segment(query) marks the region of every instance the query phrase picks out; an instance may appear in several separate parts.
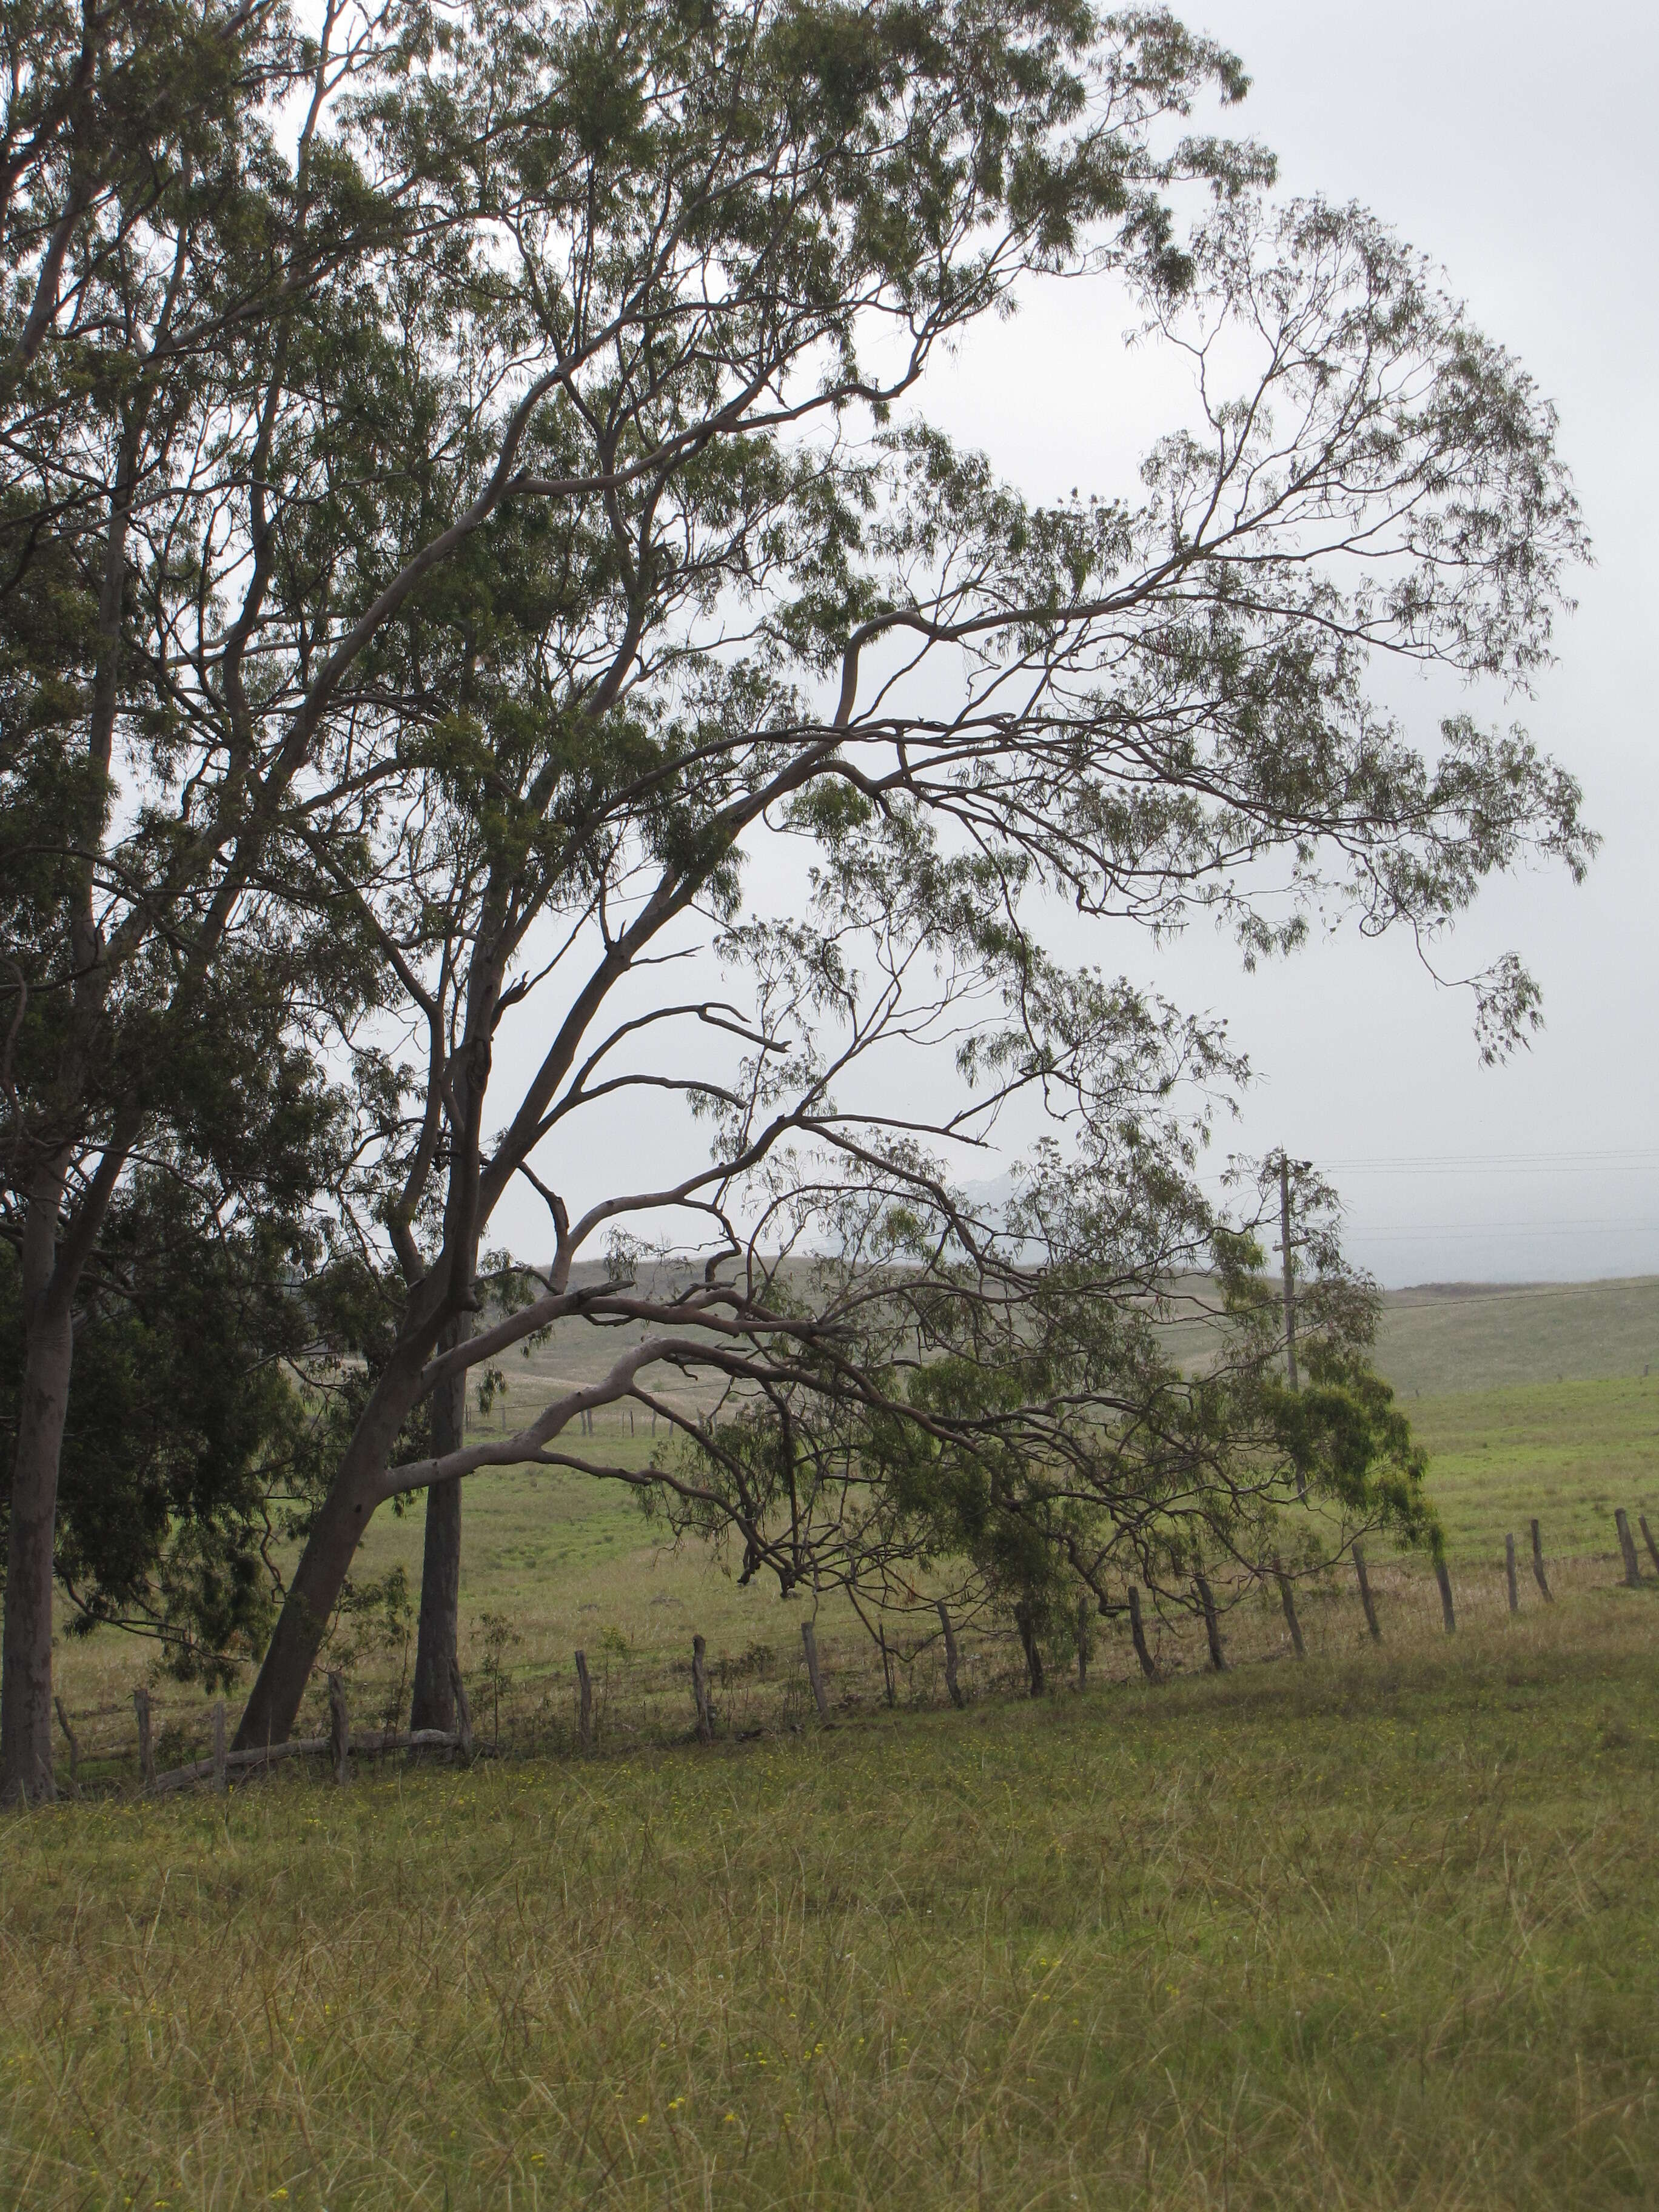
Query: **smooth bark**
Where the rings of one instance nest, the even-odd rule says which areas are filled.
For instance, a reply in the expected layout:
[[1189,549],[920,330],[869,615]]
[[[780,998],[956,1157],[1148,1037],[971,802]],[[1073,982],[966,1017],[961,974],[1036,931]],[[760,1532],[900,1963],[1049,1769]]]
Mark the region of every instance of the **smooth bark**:
[[[453,1477],[429,1486],[427,1491],[422,1575],[410,1728],[452,1730],[455,1721],[450,1664],[458,1659],[459,1606],[462,1539],[462,1477]],[[435,1389],[432,1401],[432,1447],[434,1458],[460,1449],[464,1443],[467,1374],[464,1369]],[[451,1350],[469,1334],[470,1316],[462,1316],[444,1332],[440,1347]]]
[[1280,1596],[1283,1613],[1291,1638],[1295,1656],[1299,1661],[1305,1656],[1304,1643],[1294,1601],[1293,1587],[1291,1579],[1283,1569],[1279,1559],[1274,1557],[1273,1569]]
[[1132,1639],[1143,1674],[1148,1681],[1158,1682],[1160,1679],[1157,1666],[1152,1656],[1146,1641],[1138,1588],[1130,1584],[1128,1590],[1128,1606]]
[[1206,1631],[1210,1666],[1213,1672],[1225,1671],[1225,1662],[1215,1603],[1212,1589],[1206,1577],[1200,1573],[1194,1575],[1194,1583],[1200,1598]]
[[1351,1547],[1361,1600],[1369,1634],[1375,1644],[1382,1642],[1382,1635],[1370,1588],[1363,1549],[1358,1540]]
[[940,1599],[936,1604],[944,1639],[945,1682],[952,1706],[961,1708],[966,1704],[958,1677],[958,1654],[953,1628],[945,1603]]

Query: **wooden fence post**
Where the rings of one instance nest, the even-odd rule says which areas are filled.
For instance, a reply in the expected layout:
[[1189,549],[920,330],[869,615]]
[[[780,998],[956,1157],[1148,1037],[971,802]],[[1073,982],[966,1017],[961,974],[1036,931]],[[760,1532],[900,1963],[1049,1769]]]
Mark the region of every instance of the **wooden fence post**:
[[713,1718],[707,1680],[705,1638],[700,1634],[694,1634],[693,1644],[692,1681],[696,1715],[696,1732],[701,1741],[708,1744],[713,1741]]
[[1041,1653],[1037,1644],[1032,1610],[1028,1601],[1021,1600],[1014,1607],[1014,1617],[1027,1668],[1029,1694],[1036,1699],[1044,1694],[1045,1683]]
[[801,1622],[801,1631],[810,1680],[820,1720],[826,1725],[830,1724],[830,1710],[823,1680],[817,1646],[814,1625],[809,1620]]
[[1078,1600],[1076,1639],[1079,1692],[1086,1690],[1088,1665],[1091,1656],[1091,1625],[1089,1595],[1085,1592]]
[[1539,1519],[1535,1517],[1531,1520],[1530,1529],[1534,1575],[1546,1603],[1553,1603],[1553,1600],[1546,1577],[1541,1541],[1540,1524]]
[[327,1676],[331,1748],[334,1761],[337,1783],[343,1785],[349,1779],[349,1734],[348,1709],[343,1675],[331,1670]]
[[452,1655],[447,1663],[458,1724],[458,1746],[464,1763],[471,1765],[474,1752],[473,1729],[470,1702],[456,1658]]
[[1455,1620],[1452,1590],[1448,1570],[1443,1557],[1435,1560],[1435,1573],[1440,1593],[1445,1632],[1449,1635],[1455,1632]]
[[214,1788],[222,1796],[228,1791],[226,1720],[224,1701],[221,1698],[216,1702],[212,1711],[212,1749]]
[[1295,1605],[1292,1585],[1276,1553],[1273,1564],[1281,1600],[1283,1612],[1291,1639],[1294,1653],[1299,1661],[1305,1657],[1304,1644]]
[[1369,1582],[1362,1545],[1356,1540],[1351,1547],[1362,1604],[1369,1632],[1373,1642],[1381,1644],[1382,1635]]
[[892,1653],[885,1637],[884,1626],[878,1621],[877,1625],[877,1633],[883,1668],[885,1702],[890,1710],[896,1708],[896,1690]]
[[139,1756],[142,1785],[147,1789],[155,1785],[155,1768],[151,1729],[150,1698],[147,1686],[141,1685],[132,1692],[139,1743]]
[[1156,1682],[1161,1678],[1147,1647],[1137,1585],[1129,1585],[1128,1589],[1128,1606],[1132,1639],[1144,1675],[1148,1681]]
[[945,1602],[942,1599],[936,1601],[944,1638],[945,1680],[948,1693],[954,1706],[960,1710],[966,1703],[958,1678],[958,1653],[952,1626]]
[[70,1783],[71,1793],[77,1800],[80,1795],[78,1776],[79,1759],[78,1742],[69,1720],[61,1696],[54,1696],[54,1705],[58,1719],[68,1746],[70,1763]]
[[1519,1606],[1516,1571],[1516,1553],[1515,1540],[1512,1532],[1505,1535],[1505,1566],[1509,1610],[1511,1616],[1518,1614]]
[[1200,1572],[1194,1574],[1194,1583],[1200,1599],[1204,1618],[1210,1664],[1212,1671],[1219,1672],[1226,1670],[1213,1595],[1206,1577]]
[[579,1685],[579,1729],[580,1743],[584,1750],[592,1749],[593,1741],[592,1685],[585,1651],[577,1649],[574,1657]]
[[1626,1510],[1621,1507],[1615,1510],[1615,1524],[1625,1566],[1624,1581],[1628,1587],[1639,1588],[1642,1583],[1639,1564]]
[[1654,1562],[1656,1569],[1659,1569],[1659,1547],[1650,1529],[1645,1514],[1638,1516],[1641,1531],[1649,1553]]

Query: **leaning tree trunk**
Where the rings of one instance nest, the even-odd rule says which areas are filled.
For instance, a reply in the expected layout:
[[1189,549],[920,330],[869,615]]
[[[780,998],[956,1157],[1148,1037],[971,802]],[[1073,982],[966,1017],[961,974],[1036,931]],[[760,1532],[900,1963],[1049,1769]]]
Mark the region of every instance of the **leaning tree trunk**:
[[238,1729],[233,1749],[248,1751],[288,1740],[319,1650],[376,1502],[362,1484],[342,1480],[331,1492],[315,1521]]
[[[462,1530],[462,1477],[454,1477],[429,1486],[427,1492],[422,1579],[410,1716],[410,1729],[452,1730],[455,1721],[451,1668],[458,1662],[459,1601]],[[435,1458],[463,1448],[467,1378],[465,1370],[433,1394],[431,1451]],[[448,1326],[440,1340],[440,1350],[452,1349],[471,1333],[471,1316],[466,1313]]]
[[53,1299],[27,1326],[17,1443],[9,1504],[3,1662],[0,1670],[0,1803],[54,1799],[52,1728],[52,1635],[56,1516],[60,1459],[68,1404],[73,1346],[72,1318],[67,1305]]
[[238,1729],[234,1749],[258,1748],[287,1741],[359,1546],[383,1493],[382,1479],[396,1438],[418,1393],[422,1345],[416,1340],[382,1373],[311,1531]]

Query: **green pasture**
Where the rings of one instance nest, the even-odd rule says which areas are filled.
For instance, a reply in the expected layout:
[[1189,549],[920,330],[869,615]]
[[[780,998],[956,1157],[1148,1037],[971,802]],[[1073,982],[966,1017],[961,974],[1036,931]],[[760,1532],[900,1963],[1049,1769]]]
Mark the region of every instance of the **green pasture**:
[[[1516,1384],[1472,1346],[1487,1323],[1475,1299],[1435,1293],[1410,1322],[1425,1374],[1437,1328],[1464,1341],[1466,1390],[1420,1390],[1386,1327],[1380,1351],[1430,1455],[1430,1487],[1446,1527],[1460,1628],[1448,1640],[1423,1563],[1372,1556],[1384,1644],[1370,1645],[1346,1567],[1301,1591],[1308,1662],[1296,1665],[1273,1592],[1249,1590],[1225,1614],[1229,1673],[1209,1675],[1190,1624],[1153,1625],[1165,1683],[1148,1690],[1119,1629],[1099,1623],[1085,1692],[1062,1651],[1042,1704],[1015,1695],[1018,1656],[988,1623],[963,1630],[967,1711],[949,1709],[925,1617],[896,1620],[895,1706],[868,1633],[843,1603],[817,1613],[836,1725],[820,1729],[805,1690],[799,1601],[738,1584],[718,1554],[660,1545],[623,1485],[514,1469],[468,1482],[462,1656],[485,1757],[469,1769],[363,1756],[344,1790],[312,1771],[152,1801],[134,1795],[131,1689],[147,1671],[143,1647],[107,1634],[59,1649],[59,1681],[78,1733],[84,1798],[0,1826],[0,2212],[460,2208],[1236,2208],[1519,2212],[1659,2203],[1659,1589],[1619,1587],[1613,1508],[1659,1520],[1659,1379],[1573,1376],[1562,1335]],[[411,1647],[393,1606],[347,1619],[335,1646],[360,1729],[400,1711]],[[418,1587],[422,1518],[380,1516],[361,1560],[362,1585]],[[208,1711],[200,1692],[153,1682],[164,1761],[204,1747]],[[1508,1615],[1502,1537],[1541,1519],[1556,1604],[1522,1576],[1520,1619]],[[692,1632],[708,1638],[720,1723],[712,1748],[688,1741]],[[576,1743],[573,1654],[583,1648],[599,1687],[597,1748]],[[641,1464],[652,1442],[613,1421],[604,1447],[620,1468]],[[1546,1306],[1522,1304],[1516,1326],[1548,1335]]]
[[1176,1681],[847,1721],[740,1746],[362,1772],[347,1789],[295,1775],[187,1800],[91,1802],[8,1822],[0,1917],[0,2204],[9,2208],[634,2207],[1423,2207],[1536,2212],[1655,2203],[1659,2179],[1659,1595],[1602,1586],[1442,1637]]
[[1406,1401],[1547,1384],[1659,1374],[1659,1278],[1635,1278],[1597,1282],[1521,1285],[1456,1284],[1428,1285],[1384,1293],[1376,1349],[1377,1364]]
[[1430,1458],[1429,1488],[1445,1528],[1453,1563],[1500,1562],[1506,1530],[1527,1550],[1528,1519],[1538,1516],[1547,1550],[1563,1555],[1611,1554],[1617,1549],[1613,1514],[1622,1504],[1634,1522],[1644,1511],[1659,1537],[1659,1376],[1613,1380],[1547,1382],[1407,1401],[1406,1408]]

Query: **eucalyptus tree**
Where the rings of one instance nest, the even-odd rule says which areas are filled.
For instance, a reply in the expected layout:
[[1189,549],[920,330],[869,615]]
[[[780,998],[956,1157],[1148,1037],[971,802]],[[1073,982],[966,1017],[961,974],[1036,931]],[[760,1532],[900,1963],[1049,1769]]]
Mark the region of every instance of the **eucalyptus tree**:
[[[720,450],[904,392],[940,340],[1000,300],[1020,268],[1068,253],[1078,223],[1099,219],[1149,264],[1164,253],[1159,189],[1182,174],[1237,179],[1251,161],[1227,146],[1150,143],[1204,84],[1240,89],[1234,64],[1158,15],[1107,27],[1074,8],[705,9],[646,3],[453,12],[388,3],[319,11],[311,35],[258,6],[178,10],[179,76],[116,15],[37,14],[12,143],[32,185],[13,231],[4,518],[15,558],[9,603],[6,1230],[20,1252],[26,1358],[10,1489],[0,1795],[50,1790],[50,1633],[57,1483],[81,1282],[118,1193],[168,1116],[173,1071],[223,1023],[236,1056],[262,996],[234,981],[272,947],[295,975],[290,1023],[301,1035],[387,986],[361,958],[369,938],[339,911],[374,842],[380,781],[423,769],[404,757],[429,692],[387,629],[492,519],[633,502],[659,473],[721,473]],[[467,1306],[471,1261],[459,1257],[413,1294],[443,1329]],[[96,102],[120,81],[121,154],[89,170]],[[611,434],[592,409],[613,368],[623,377],[631,428]],[[890,360],[866,368],[854,335],[862,317],[896,334]]]
[[[1166,932],[1201,910],[1231,921],[1249,956],[1295,945],[1316,909],[1429,935],[1450,925],[1492,872],[1535,854],[1585,866],[1577,787],[1523,736],[1460,716],[1413,733],[1378,706],[1370,671],[1395,655],[1514,687],[1544,660],[1581,530],[1547,404],[1407,250],[1364,212],[1264,198],[1260,157],[1208,143],[1155,164],[1145,142],[1149,54],[1182,57],[1158,104],[1184,99],[1195,64],[1235,76],[1161,21],[1097,25],[1064,58],[1077,89],[1037,136],[1051,181],[1028,200],[1024,165],[957,140],[980,111],[945,97],[940,174],[970,198],[962,217],[879,192],[884,234],[998,277],[936,277],[957,318],[998,303],[1003,276],[1032,261],[1092,271],[1193,374],[1189,416],[1146,453],[1138,494],[1034,507],[855,369],[874,292],[844,291],[829,386],[817,305],[798,350],[777,347],[797,303],[772,262],[763,371],[710,340],[734,288],[696,271],[694,297],[619,335],[610,294],[637,265],[616,236],[542,253],[537,287],[574,348],[596,314],[605,334],[526,438],[550,481],[604,480],[554,510],[503,512],[384,641],[424,738],[420,772],[386,789],[363,855],[319,854],[397,986],[421,1055],[354,1204],[365,1248],[394,1250],[409,1286],[399,1331],[313,1526],[240,1730],[245,1745],[286,1735],[366,1526],[383,1502],[498,1464],[571,1466],[642,1487],[683,1523],[732,1532],[747,1573],[890,1593],[924,1560],[957,1553],[988,1586],[1043,1592],[1060,1574],[1113,1603],[1130,1569],[1163,1588],[1219,1554],[1261,1570],[1305,1492],[1330,1509],[1329,1542],[1378,1521],[1427,1530],[1408,1434],[1364,1364],[1367,1301],[1334,1267],[1307,1317],[1310,1389],[1292,1399],[1274,1377],[1280,1345],[1249,1231],[1205,1202],[1193,1171],[1206,1098],[1242,1078],[1220,1031],[1046,950],[1043,915],[1058,894],[1091,917]],[[623,1333],[601,1378],[556,1390],[513,1435],[466,1442],[453,1401],[465,1377],[545,1328]],[[515,1177],[545,1203],[552,1260],[502,1312],[478,1273],[480,1244]],[[969,1202],[960,1157],[1027,1098],[1054,1120],[1004,1216]],[[580,1196],[582,1130],[635,1095],[662,1105],[639,1174]],[[684,1440],[642,1471],[584,1440],[578,1417],[623,1401],[651,1406]],[[1536,1017],[1532,983],[1512,957],[1479,982],[1485,1048],[1499,1052]],[[871,99],[906,173],[933,82],[909,56]],[[750,143],[799,98],[795,49],[787,80],[743,79]],[[1177,1364],[1159,1329],[1188,1300],[1215,1338],[1201,1361]],[[1073,211],[1067,179],[1147,173],[1165,202],[1088,191]],[[930,1047],[953,1054],[960,1097],[927,1110]],[[500,1096],[500,1043],[534,1042],[528,1076]],[[1208,170],[1219,189],[1195,211],[1181,199],[1178,165]],[[447,1401],[437,1449],[407,1443],[412,1416]],[[768,848],[791,890],[744,902]],[[429,1575],[434,1652],[454,1583]],[[681,433],[729,403],[731,439]],[[663,165],[651,164],[637,195],[655,222]],[[457,1524],[428,1516],[428,1565]]]

